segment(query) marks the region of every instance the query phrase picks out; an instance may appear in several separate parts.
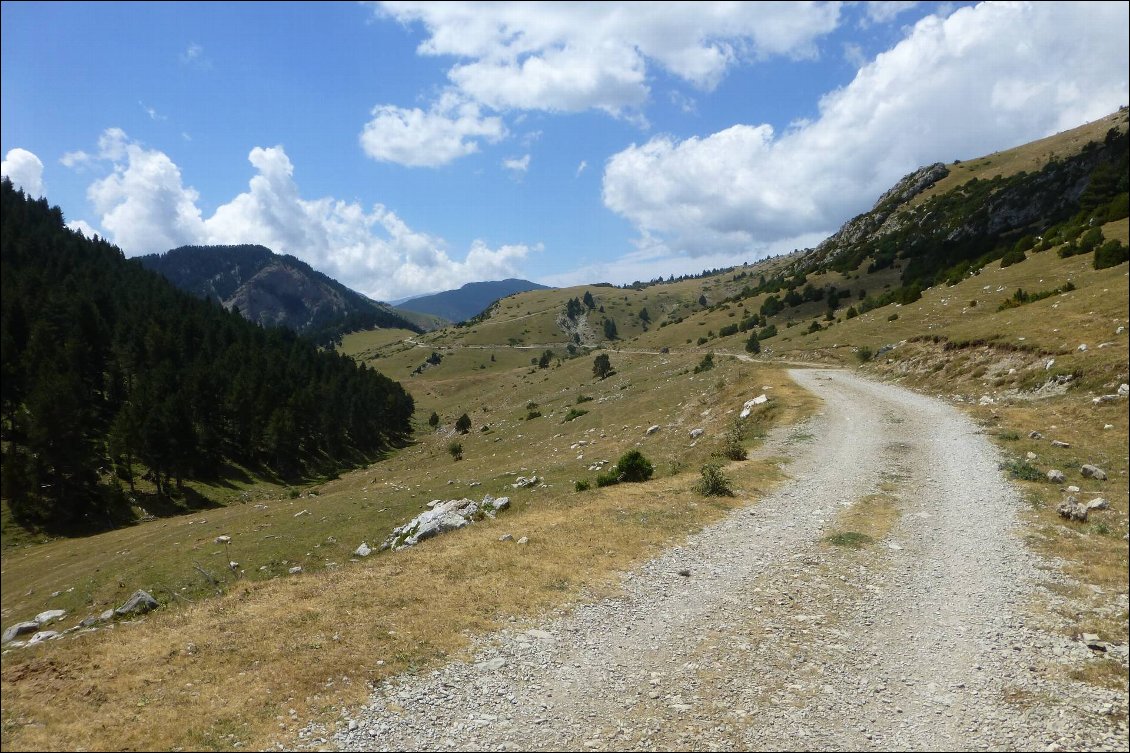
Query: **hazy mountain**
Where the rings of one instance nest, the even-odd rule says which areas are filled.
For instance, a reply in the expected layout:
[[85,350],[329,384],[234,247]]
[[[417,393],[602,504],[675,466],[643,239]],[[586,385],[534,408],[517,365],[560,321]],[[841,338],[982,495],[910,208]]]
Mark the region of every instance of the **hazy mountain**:
[[458,289],[404,300],[399,304],[400,308],[410,311],[431,314],[455,322],[464,321],[478,314],[496,300],[518,293],[548,288],[546,286],[522,279],[509,278],[504,280],[469,283]]

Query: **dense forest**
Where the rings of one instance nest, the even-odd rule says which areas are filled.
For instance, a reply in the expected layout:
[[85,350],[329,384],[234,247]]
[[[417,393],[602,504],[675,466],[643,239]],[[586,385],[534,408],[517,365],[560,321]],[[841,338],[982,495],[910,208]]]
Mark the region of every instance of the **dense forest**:
[[182,292],[160,276],[126,260],[120,250],[102,239],[89,240],[65,227],[61,210],[25,195],[4,178],[0,208],[0,291],[2,492],[17,523],[56,532],[80,532],[120,525],[131,517],[127,494],[145,477],[150,495],[177,496],[185,480],[221,476],[233,462],[284,478],[329,472],[364,460],[408,435],[413,398],[396,382],[342,355],[323,350],[287,329],[265,329],[216,304]]

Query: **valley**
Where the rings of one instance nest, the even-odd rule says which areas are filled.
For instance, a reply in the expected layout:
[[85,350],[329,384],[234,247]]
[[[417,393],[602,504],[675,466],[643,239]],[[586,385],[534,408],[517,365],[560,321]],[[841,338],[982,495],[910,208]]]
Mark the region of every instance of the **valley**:
[[[1091,229],[1124,250],[1129,226],[1114,197],[1106,204],[1050,223],[1038,241],[1028,226],[1010,229],[961,273],[917,290],[911,251],[876,266],[883,237],[855,269],[838,269],[817,254],[800,252],[698,276],[617,287],[603,284],[522,292],[457,325],[431,331],[380,329],[344,334],[335,350],[401,384],[413,400],[410,437],[353,466],[291,482],[248,472],[184,483],[208,504],[93,535],[62,539],[6,534],[0,589],[4,627],[56,608],[66,630],[146,589],[161,605],[145,617],[98,622],[35,645],[3,648],[3,749],[342,749],[403,748],[771,749],[1125,748],[1127,729],[1128,416],[1130,300],[1126,261],[1099,268],[1095,251],[1073,253]],[[486,497],[509,497],[509,510],[411,548],[361,555],[437,500]],[[1125,124],[1125,112],[1039,147],[1040,154],[1073,154]],[[655,470],[648,482],[601,485],[598,479],[635,449]],[[1069,520],[1056,510],[1068,494],[1107,501],[1084,520]],[[721,472],[734,496],[703,494],[703,468]],[[1027,154],[991,155],[993,164],[1032,170]],[[946,177],[898,211],[910,212],[947,185]],[[1104,469],[1103,478],[1082,476],[1086,464]]]

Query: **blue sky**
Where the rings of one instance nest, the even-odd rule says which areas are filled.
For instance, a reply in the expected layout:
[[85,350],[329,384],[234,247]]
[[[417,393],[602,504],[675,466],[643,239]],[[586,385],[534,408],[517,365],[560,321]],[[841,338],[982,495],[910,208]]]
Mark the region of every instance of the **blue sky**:
[[108,238],[132,256],[186,244],[258,243],[299,257],[361,292],[385,301],[452,288],[469,281],[518,276],[553,285],[632,281],[735,264],[818,243],[909,171],[929,162],[969,158],[1045,136],[1108,114],[1128,102],[1130,3],[530,3],[2,3],[0,143],[4,173],[30,193],[46,195],[76,229]]

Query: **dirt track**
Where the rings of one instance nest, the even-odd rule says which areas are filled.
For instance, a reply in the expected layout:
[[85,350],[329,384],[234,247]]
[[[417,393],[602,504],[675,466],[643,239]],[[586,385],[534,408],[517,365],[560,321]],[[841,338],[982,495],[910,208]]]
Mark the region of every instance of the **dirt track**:
[[[1056,667],[1093,660],[1086,646],[1026,623],[1025,614],[1040,580],[1057,577],[1025,550],[1017,531],[1021,501],[998,469],[997,453],[967,417],[941,402],[839,371],[795,370],[792,377],[824,400],[824,409],[806,424],[779,431],[758,452],[789,457],[790,482],[625,576],[623,596],[580,607],[545,625],[499,632],[483,640],[475,663],[454,663],[434,673],[392,681],[376,689],[369,705],[327,741],[313,740],[343,749],[587,749],[591,750],[732,749],[1126,749],[1126,696],[1060,680]],[[858,551],[827,544],[845,509],[872,494],[883,494],[897,509],[889,534]]]

